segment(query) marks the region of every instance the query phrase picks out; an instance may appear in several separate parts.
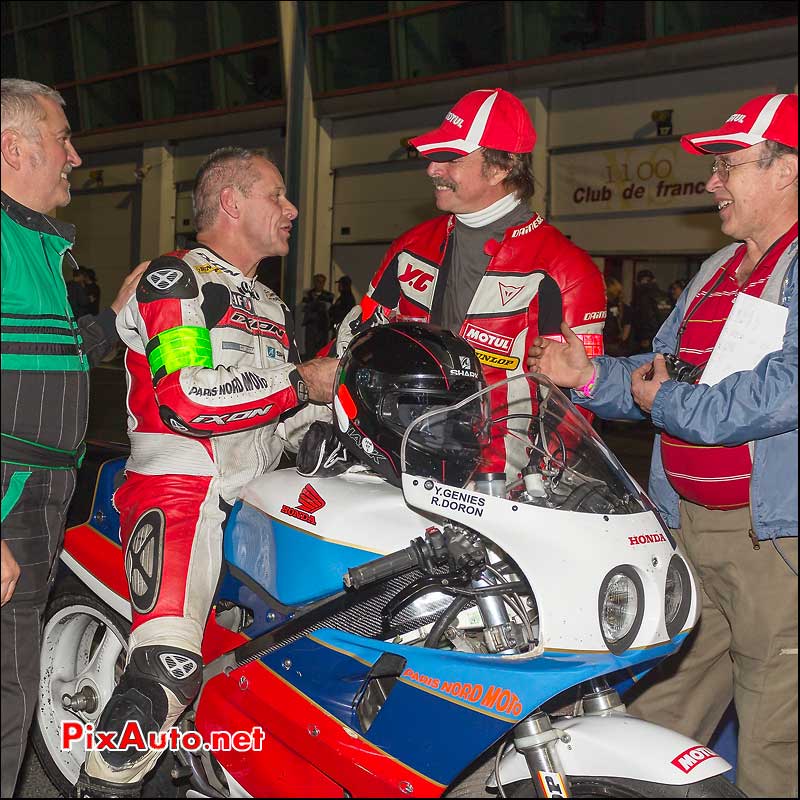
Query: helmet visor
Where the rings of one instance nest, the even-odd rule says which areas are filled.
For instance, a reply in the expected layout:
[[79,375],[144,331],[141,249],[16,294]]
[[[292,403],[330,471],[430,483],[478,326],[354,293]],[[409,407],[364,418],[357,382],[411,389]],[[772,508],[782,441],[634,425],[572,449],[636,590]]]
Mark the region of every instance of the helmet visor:
[[[458,413],[433,415],[415,425],[412,443],[416,449],[432,454],[454,458],[464,457],[472,463],[475,459],[489,443],[489,423],[485,396],[471,400],[463,406],[459,407]],[[453,406],[453,396],[442,394],[437,401],[430,397],[421,405],[413,406],[404,402],[401,397],[399,408],[404,417],[408,417],[404,429],[422,415],[434,410]]]

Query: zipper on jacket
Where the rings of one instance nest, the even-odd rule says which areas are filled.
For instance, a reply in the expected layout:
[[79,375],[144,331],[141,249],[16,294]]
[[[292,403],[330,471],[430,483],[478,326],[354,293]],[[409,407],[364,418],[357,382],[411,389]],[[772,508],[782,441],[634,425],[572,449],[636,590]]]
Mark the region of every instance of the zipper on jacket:
[[[754,531],[753,513],[752,510],[752,469],[751,474],[750,483],[748,491],[750,503],[748,507],[750,526],[749,524],[748,535],[752,543],[753,550],[756,551],[760,550],[760,542]],[[753,457],[752,462],[756,459]]]
[[[82,364],[88,365],[82,345],[78,337],[79,329],[77,325],[77,320],[71,307],[67,299],[65,309],[66,317],[75,346],[77,353]],[[48,256],[47,247],[44,237],[45,234],[40,232],[40,241],[42,248],[45,262],[52,271],[55,271]],[[64,254],[61,254],[61,259],[58,265],[58,273],[63,282],[62,266]],[[68,248],[65,253],[69,252]]]

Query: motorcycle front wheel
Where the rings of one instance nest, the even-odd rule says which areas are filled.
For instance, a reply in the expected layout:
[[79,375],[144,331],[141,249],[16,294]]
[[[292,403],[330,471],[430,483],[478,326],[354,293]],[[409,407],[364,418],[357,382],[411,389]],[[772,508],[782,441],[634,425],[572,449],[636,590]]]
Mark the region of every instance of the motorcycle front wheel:
[[[32,743],[43,770],[62,796],[70,797],[86,754],[84,745],[77,741],[67,750],[61,750],[61,728],[63,723],[77,721],[96,724],[104,706],[121,677],[125,665],[130,624],[70,575],[58,583],[46,610],[40,661],[39,703],[32,727]],[[143,797],[179,797],[185,795],[185,791],[170,779],[172,757],[160,758],[160,762],[143,786]],[[65,708],[62,699],[65,695],[73,696],[80,692],[86,706],[83,710],[73,711]]]
[[[587,798],[719,798],[747,797],[721,774],[692,784],[674,785],[648,782],[618,777],[569,776],[572,797]],[[493,759],[482,765],[453,786],[444,796],[451,798],[461,798],[498,797],[497,789],[487,790],[487,782],[494,768]],[[532,781],[526,780],[504,785],[504,792],[507,798],[537,798]]]

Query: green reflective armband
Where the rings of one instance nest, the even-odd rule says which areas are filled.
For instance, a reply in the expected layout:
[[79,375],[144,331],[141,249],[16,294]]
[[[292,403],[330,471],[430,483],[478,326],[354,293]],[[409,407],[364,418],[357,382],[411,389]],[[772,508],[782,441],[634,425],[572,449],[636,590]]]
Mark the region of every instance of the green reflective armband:
[[193,326],[180,326],[162,332],[149,341],[147,348],[147,356],[153,378],[158,380],[183,368],[196,367],[214,368],[210,332],[206,328]]

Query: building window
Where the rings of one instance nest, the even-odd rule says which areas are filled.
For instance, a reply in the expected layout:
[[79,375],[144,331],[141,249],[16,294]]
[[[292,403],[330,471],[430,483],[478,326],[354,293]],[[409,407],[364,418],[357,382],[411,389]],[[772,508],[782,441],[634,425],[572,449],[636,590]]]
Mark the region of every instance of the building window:
[[786,2],[732,3],[685,2],[675,3],[661,1],[653,3],[654,9],[654,36],[668,36],[701,32],[716,28],[720,28],[795,16],[797,15],[797,2],[793,0]]
[[280,38],[277,3],[255,3],[250,0],[223,0],[214,4],[217,10],[217,24],[219,32],[219,46],[225,48],[272,38]]
[[436,2],[395,2],[384,3],[358,2],[307,2],[310,48],[313,61],[314,92],[316,96],[384,84],[399,83],[456,75],[462,71],[489,69],[498,66],[585,52],[677,35],[796,17],[797,2],[725,3],[618,0],[572,2],[561,0],[498,2],[459,2],[455,0]]
[[520,3],[521,31],[517,60],[524,60],[598,48],[645,39],[645,2],[560,2]]
[[[113,80],[96,82],[80,87],[79,95],[84,127],[90,129],[102,128],[140,121],[142,117],[142,105],[139,90],[139,82],[136,74]],[[68,103],[67,111],[73,115],[72,108]]]
[[27,0],[29,1],[15,4],[17,7],[17,17],[19,25],[34,25],[59,16],[66,15],[68,11],[68,6],[67,2],[41,2],[37,0]]
[[225,106],[230,107],[277,100],[282,97],[282,70],[280,49],[277,44],[272,46],[219,57],[215,59],[222,84],[221,90],[225,98]]
[[146,116],[149,119],[169,118],[186,114],[203,112],[213,108],[213,100],[210,76],[210,61],[204,60],[146,73],[145,79],[148,85],[151,105]]
[[403,19],[398,23],[403,44],[402,50],[406,63],[405,73],[411,78],[425,77],[503,63],[505,59],[505,23],[503,2],[471,2],[466,4]]
[[345,23],[360,19],[365,19],[386,14],[390,10],[388,2],[371,2],[366,0],[362,2],[340,2],[335,0],[328,2],[315,2],[307,3],[310,15],[309,22],[311,27],[316,28]]
[[[20,32],[20,44],[22,45],[24,58],[21,73],[28,79],[50,85],[74,80],[75,76],[69,20],[64,19],[38,27],[25,29]],[[23,9],[28,5],[23,3]],[[43,3],[34,5],[48,5]]]
[[80,23],[75,26],[79,37],[82,67],[80,77],[88,78],[107,73],[120,71],[137,66],[136,40],[132,33],[134,26],[132,6],[129,2],[102,8],[79,17]]
[[283,95],[283,68],[280,48],[278,3],[247,0],[220,0],[216,2],[196,2],[192,0],[152,0],[132,2],[37,2],[32,0],[2,2],[2,68],[4,77],[22,77],[57,87],[68,102],[68,116],[74,130],[91,130],[136,124],[263,103],[281,103]]
[[210,49],[207,3],[188,0],[159,0],[155,2],[139,2],[143,17],[143,28],[146,33],[142,38],[141,43],[145,64],[154,64],[166,62],[195,54],[207,53]]
[[335,31],[322,36],[315,42],[314,55],[315,59],[314,66],[318,90],[324,92],[392,81],[392,64],[388,56],[390,52],[390,36],[388,23],[382,22],[378,24]]

